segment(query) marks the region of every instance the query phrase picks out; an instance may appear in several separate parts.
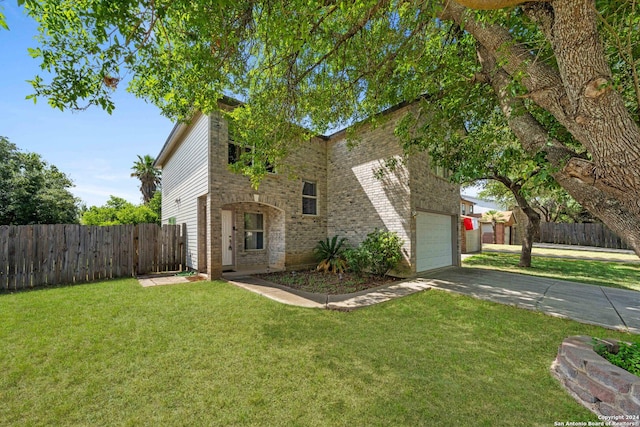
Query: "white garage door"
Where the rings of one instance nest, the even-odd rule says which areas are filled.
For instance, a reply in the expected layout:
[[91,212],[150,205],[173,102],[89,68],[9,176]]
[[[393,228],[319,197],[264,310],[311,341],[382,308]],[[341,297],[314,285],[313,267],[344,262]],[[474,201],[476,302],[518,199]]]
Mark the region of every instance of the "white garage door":
[[420,212],[416,218],[416,228],[417,232],[416,237],[417,242],[416,255],[417,260],[416,265],[417,272],[453,265],[452,234],[452,223],[451,216]]

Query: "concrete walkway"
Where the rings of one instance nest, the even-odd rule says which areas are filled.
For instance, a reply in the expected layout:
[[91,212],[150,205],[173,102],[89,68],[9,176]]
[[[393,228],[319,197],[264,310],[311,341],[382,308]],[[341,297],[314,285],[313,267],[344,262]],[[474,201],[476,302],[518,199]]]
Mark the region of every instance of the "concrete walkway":
[[197,281],[207,280],[207,276],[200,274],[188,276],[181,276],[177,274],[179,272],[172,272],[170,273],[161,273],[138,276],[138,281],[142,287],[148,287],[170,285],[185,283],[189,283]]
[[573,319],[579,322],[640,334],[640,292],[582,284],[573,282],[482,269],[451,267],[423,275],[420,279],[433,288],[472,296],[477,298],[542,312],[554,316]]
[[225,278],[229,283],[285,304],[311,308],[322,308],[346,311],[379,303],[425,290],[432,287],[420,280],[410,280],[346,295],[337,295],[315,294],[288,288],[274,284],[253,276],[236,275]]
[[429,289],[435,289],[458,293],[494,302],[545,313],[549,315],[571,319],[583,323],[640,334],[640,292],[595,286],[566,281],[482,269],[450,267],[421,275],[421,277],[374,289],[344,296],[331,296],[305,293],[284,288],[251,276],[237,276],[227,279],[230,283],[285,304],[314,308],[322,308],[342,310],[350,310],[375,304]]
[[[342,310],[353,310],[430,289],[434,289],[458,293],[494,302],[545,313],[549,315],[572,319],[579,322],[640,334],[640,292],[583,284],[572,282],[483,269],[460,267],[449,267],[424,274],[420,277],[352,294],[338,296],[307,293],[279,286],[247,274],[233,273],[224,277],[229,283],[285,304],[303,307]],[[188,277],[161,275],[139,277],[142,287],[185,283],[197,280],[206,280],[204,276]]]

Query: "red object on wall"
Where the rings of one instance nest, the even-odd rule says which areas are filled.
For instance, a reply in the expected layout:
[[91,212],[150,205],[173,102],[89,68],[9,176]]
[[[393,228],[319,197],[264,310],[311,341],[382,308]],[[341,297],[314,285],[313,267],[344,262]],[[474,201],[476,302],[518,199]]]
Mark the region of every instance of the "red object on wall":
[[465,218],[463,219],[465,230],[473,230],[473,222],[471,218]]

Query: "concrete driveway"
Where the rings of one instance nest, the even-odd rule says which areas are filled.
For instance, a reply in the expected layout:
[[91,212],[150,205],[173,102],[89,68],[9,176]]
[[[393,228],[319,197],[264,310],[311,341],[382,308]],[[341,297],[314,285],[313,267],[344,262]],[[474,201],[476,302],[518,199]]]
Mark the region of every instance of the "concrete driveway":
[[560,280],[536,277],[519,274],[472,268],[451,267],[421,275],[420,280],[434,288],[469,295],[481,299],[542,312],[555,316],[573,319],[580,322],[640,334],[640,292],[584,284]]

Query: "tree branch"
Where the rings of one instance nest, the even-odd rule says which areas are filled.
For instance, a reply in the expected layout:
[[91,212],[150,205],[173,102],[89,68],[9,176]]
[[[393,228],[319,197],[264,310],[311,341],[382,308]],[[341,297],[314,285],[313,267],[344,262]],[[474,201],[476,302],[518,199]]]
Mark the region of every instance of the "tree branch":
[[373,16],[382,8],[388,4],[390,0],[379,0],[374,7],[370,9],[366,15],[364,16],[344,34],[339,37],[334,46],[330,51],[326,53],[310,67],[303,72],[296,80],[295,85],[299,84],[302,80],[327,59],[333,55],[341,46],[343,44],[364,28],[371,18]]
[[501,64],[505,72],[511,76],[522,75],[521,83],[527,88],[529,97],[537,104],[551,113],[567,128],[570,123],[566,111],[568,104],[560,75],[554,68],[538,60],[524,45],[516,43],[508,29],[498,24],[490,24],[479,22],[463,7],[454,2],[447,2],[439,17],[444,20],[451,20],[462,26]]
[[464,6],[472,9],[485,10],[493,10],[516,6],[524,3],[531,2],[547,2],[552,0],[456,0],[456,2]]
[[539,122],[528,112],[520,99],[510,96],[506,89],[511,79],[502,69],[498,68],[494,58],[483,47],[478,46],[478,55],[483,67],[484,72],[491,76],[491,84],[493,88],[510,127],[526,151],[532,155],[542,152],[546,153],[545,157],[556,170],[553,175],[557,182],[564,188],[580,203],[596,215],[606,212],[620,210],[619,202],[613,203],[611,196],[616,195],[618,200],[625,200],[625,194],[618,189],[607,184],[606,180],[596,179],[594,173],[595,167],[592,162],[571,150],[556,139],[551,137]]

